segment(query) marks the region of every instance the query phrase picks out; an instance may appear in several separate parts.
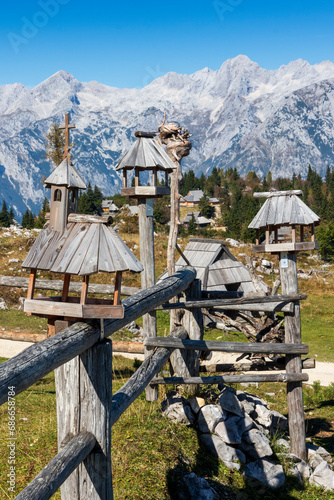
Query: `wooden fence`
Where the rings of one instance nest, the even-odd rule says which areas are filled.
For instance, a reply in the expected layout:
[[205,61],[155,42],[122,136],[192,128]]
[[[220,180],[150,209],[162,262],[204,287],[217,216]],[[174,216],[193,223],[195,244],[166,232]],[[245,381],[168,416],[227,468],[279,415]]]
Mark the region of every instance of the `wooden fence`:
[[[234,298],[201,300],[199,283],[195,278],[195,270],[189,266],[151,287],[123,300],[124,319],[104,320],[104,338],[101,338],[101,330],[97,322],[89,324],[78,322],[49,338],[26,349],[20,354],[0,366],[0,405],[7,401],[8,386],[14,386],[17,395],[51,371],[55,370],[57,399],[58,445],[59,453],[16,498],[23,500],[47,500],[61,487],[62,500],[75,500],[81,498],[109,500],[113,498],[111,467],[111,427],[136,398],[150,385],[154,387],[160,384],[187,384],[191,387],[204,383],[271,382],[285,382],[289,385],[308,380],[308,376],[302,373],[301,354],[307,354],[309,346],[294,341],[292,336],[286,344],[211,342],[202,341],[201,307],[210,307],[246,309],[253,305],[255,311],[265,307],[283,311],[286,316],[294,317],[294,305],[306,297],[296,293],[272,297],[241,298],[236,294]],[[130,322],[159,307],[166,310],[179,308],[185,310],[181,326],[172,331],[168,337],[162,338],[145,337],[146,358],[138,370],[116,394],[112,395],[110,382],[112,370],[112,342],[107,338]],[[291,359],[300,361],[298,367],[283,373],[200,376],[199,352],[207,351],[273,354],[286,354]],[[303,458],[303,447],[293,447],[302,434],[304,419],[298,414],[299,419],[293,418],[290,434],[293,451]],[[174,376],[165,378],[157,376],[159,372],[173,353],[174,359]],[[169,300],[185,292],[185,301],[169,304]],[[277,369],[277,363],[267,363],[263,368]],[[220,365],[214,365],[219,373]]]

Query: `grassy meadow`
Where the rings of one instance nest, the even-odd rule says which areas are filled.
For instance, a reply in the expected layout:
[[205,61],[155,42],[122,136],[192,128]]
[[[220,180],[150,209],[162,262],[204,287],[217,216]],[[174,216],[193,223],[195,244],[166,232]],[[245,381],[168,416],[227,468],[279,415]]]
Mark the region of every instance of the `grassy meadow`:
[[[242,473],[230,470],[209,454],[199,441],[196,429],[174,424],[165,418],[160,411],[160,404],[167,390],[174,389],[170,386],[159,388],[159,402],[149,403],[142,394],[122,416],[113,428],[113,479],[115,500],[149,500],[178,499],[177,493],[182,487],[182,477],[189,472],[194,472],[208,480],[219,493],[220,498],[260,500],[289,499],[304,500],[331,499],[334,495],[309,485],[302,488],[288,471],[291,464],[284,458],[279,458],[287,474],[286,484],[278,491],[272,491],[246,480]],[[7,404],[0,407],[0,439],[2,452],[0,456],[0,498],[5,500],[14,498],[53,457],[57,451],[56,399],[53,372],[16,397],[16,494],[9,493],[7,489],[8,457],[6,453],[8,413]],[[313,256],[305,253],[298,258],[298,267],[312,278],[299,278],[299,290],[308,294],[308,299],[302,302],[302,340],[310,345],[310,356],[315,356],[317,360],[334,362],[334,326],[333,322],[334,266],[322,268],[322,263]],[[304,386],[304,396],[307,436],[334,455],[334,385],[325,388],[315,383],[313,387]],[[14,307],[19,297],[25,294],[23,290],[0,287],[0,297],[4,298],[11,310],[0,310],[0,329],[38,333],[46,333],[46,323],[44,319],[26,315]],[[23,260],[36,235],[9,237],[3,237],[0,231],[0,275],[28,276],[27,272],[21,269],[21,263],[9,263],[12,258]],[[286,384],[261,384],[248,388],[249,392],[264,398],[272,409],[287,415]],[[117,391],[134,372],[140,362],[115,355],[113,367],[113,392]],[[157,277],[165,271],[167,237],[158,234],[155,251]],[[225,334],[219,330],[209,330],[205,332],[205,339],[245,341],[242,334],[233,333]],[[158,311],[159,335],[167,335],[169,327],[169,313]],[[121,234],[132,251],[139,257],[139,243],[137,234]],[[250,245],[231,249],[232,253],[241,260],[252,253]],[[123,285],[140,286],[140,276],[127,274]],[[200,394],[214,400],[215,396],[208,386],[202,386]],[[111,282],[108,275],[101,274],[93,277],[94,282]],[[269,284],[274,282],[276,274],[262,276]],[[128,332],[119,332],[113,338],[132,337]],[[40,278],[52,278],[48,273],[40,273]],[[184,239],[180,243],[182,250],[188,241]],[[276,258],[265,255],[271,259],[277,269]],[[273,446],[275,452],[279,452],[274,439]],[[60,500],[60,491],[52,497]]]

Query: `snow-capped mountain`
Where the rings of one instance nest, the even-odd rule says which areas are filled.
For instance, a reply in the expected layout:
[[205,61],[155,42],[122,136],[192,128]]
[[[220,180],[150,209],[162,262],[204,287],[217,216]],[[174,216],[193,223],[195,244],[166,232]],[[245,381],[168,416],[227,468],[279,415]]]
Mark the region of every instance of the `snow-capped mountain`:
[[293,172],[305,175],[309,164],[323,174],[328,164],[332,166],[334,162],[334,63],[327,61],[313,65],[299,59],[275,70],[265,70],[244,55],[226,61],[217,72],[206,68],[191,75],[169,73],[155,80],[142,89],[118,89],[95,82],[81,83],[68,73],[60,71],[30,90],[21,84],[0,86],[0,200],[5,199],[20,215],[27,207],[37,212],[46,193],[41,182],[43,176],[49,176],[51,167],[45,158],[45,137],[52,122],[63,122],[65,112],[71,112],[71,121],[77,126],[71,137],[76,144],[73,150],[75,166],[86,180],[98,185],[106,195],[120,190],[120,178],[114,169],[119,157],[127,151],[134,139],[136,129],[156,130],[166,112],[168,121],[177,121],[192,133],[193,148],[190,156],[184,160],[184,168],[193,168],[197,173],[210,171],[213,166],[226,168],[235,166],[242,175],[253,169],[260,176],[271,170],[273,176],[291,176]]

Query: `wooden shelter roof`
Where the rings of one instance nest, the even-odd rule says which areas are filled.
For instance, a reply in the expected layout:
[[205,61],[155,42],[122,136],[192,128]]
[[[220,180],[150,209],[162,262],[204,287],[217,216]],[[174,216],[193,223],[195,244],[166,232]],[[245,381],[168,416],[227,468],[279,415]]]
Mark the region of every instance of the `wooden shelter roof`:
[[112,273],[118,271],[130,271],[139,272],[143,271],[143,266],[110,225],[99,223],[84,223],[69,223],[63,232],[52,231],[49,227],[42,230],[21,266],[33,269],[46,270],[57,273],[65,273],[77,275],[89,275],[101,271]]
[[[192,266],[196,269],[197,274],[197,278],[201,280],[203,290],[212,291],[225,291],[232,290],[244,292],[246,294],[256,294],[256,290],[254,286],[249,272],[246,267],[235,258],[227,248],[222,240],[198,239],[190,239],[183,253]],[[176,263],[176,270],[183,266],[187,265],[186,261],[181,257]]]
[[171,171],[176,168],[172,160],[168,156],[163,148],[155,139],[148,137],[138,137],[130,149],[122,158],[118,163],[115,170],[127,169],[130,170],[136,168],[143,170],[155,168],[165,171]]
[[320,219],[295,193],[297,192],[282,191],[282,192],[265,193],[269,197],[251,222],[248,227],[254,229],[261,229],[270,226],[295,225],[310,225],[314,223],[319,223]]
[[81,189],[86,189],[87,187],[85,183],[73,165],[66,156],[60,164],[50,175],[44,182],[44,186],[49,188],[53,185],[58,185],[67,186],[68,188],[75,187]]

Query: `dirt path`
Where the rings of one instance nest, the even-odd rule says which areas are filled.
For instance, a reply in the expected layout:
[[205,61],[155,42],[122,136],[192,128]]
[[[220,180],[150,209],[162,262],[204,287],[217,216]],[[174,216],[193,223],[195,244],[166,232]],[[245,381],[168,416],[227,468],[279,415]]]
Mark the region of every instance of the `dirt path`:
[[[316,368],[303,370],[303,371],[309,375],[309,381],[306,383],[312,385],[314,381],[320,380],[322,386],[327,386],[334,382],[334,363],[316,362]],[[18,354],[33,343],[0,339],[0,357],[9,358],[16,356]],[[233,363],[237,361],[239,354],[228,354],[213,352],[211,359],[204,362],[205,364],[228,363]],[[142,359],[144,355],[136,354],[128,354],[127,357]],[[260,373],[258,372],[246,372],[249,373]]]

